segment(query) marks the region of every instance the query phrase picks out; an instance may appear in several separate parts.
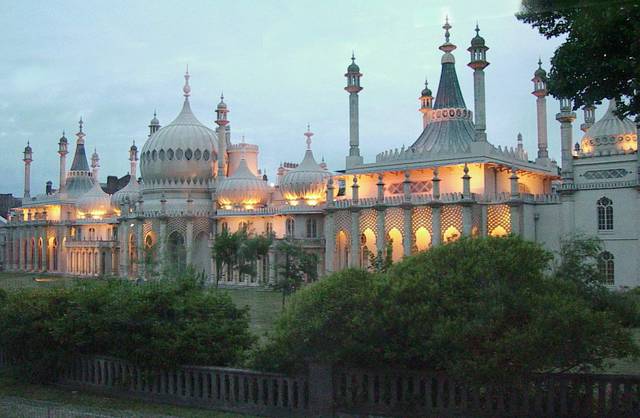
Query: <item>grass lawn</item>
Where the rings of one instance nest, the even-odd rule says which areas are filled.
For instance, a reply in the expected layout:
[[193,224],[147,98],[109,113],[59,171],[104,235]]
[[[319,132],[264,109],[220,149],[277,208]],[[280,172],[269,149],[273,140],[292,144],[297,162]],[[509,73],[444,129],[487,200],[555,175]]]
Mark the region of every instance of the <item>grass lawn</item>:
[[[53,386],[31,385],[19,383],[5,374],[0,374],[0,397],[17,397],[30,400],[53,402],[58,406],[84,410],[87,412],[96,413],[102,412],[106,414],[110,412],[120,414],[128,412],[132,414],[143,415],[151,417],[161,415],[165,416],[191,418],[217,418],[250,417],[246,415],[234,414],[194,408],[159,404],[111,397],[62,389]],[[122,416],[130,416],[126,414]]]
[[276,318],[280,315],[282,308],[281,293],[272,291],[249,289],[220,289],[229,294],[236,305],[240,307],[249,306],[251,321],[250,326],[252,331],[257,335],[263,337],[265,333],[271,329]]
[[0,289],[13,290],[23,288],[51,287],[56,286],[64,286],[73,283],[74,279],[69,277],[31,273],[0,272]]

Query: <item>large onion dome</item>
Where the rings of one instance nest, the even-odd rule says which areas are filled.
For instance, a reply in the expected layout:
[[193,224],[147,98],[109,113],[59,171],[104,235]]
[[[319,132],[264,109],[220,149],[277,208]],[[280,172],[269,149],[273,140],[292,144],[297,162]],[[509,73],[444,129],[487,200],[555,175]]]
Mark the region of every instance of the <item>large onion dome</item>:
[[215,132],[201,123],[195,116],[190,108],[189,97],[191,89],[188,83],[189,75],[185,75],[186,82],[183,90],[185,98],[182,110],[175,120],[151,135],[143,147],[141,157],[141,172],[144,182],[145,188],[153,188],[154,184],[178,183],[192,183],[206,184],[213,176],[213,163],[216,159],[216,150],[217,138]]
[[326,183],[331,174],[316,162],[311,149],[307,149],[304,158],[298,167],[288,172],[284,175],[280,184],[280,188],[284,197],[292,204],[297,204],[298,201],[304,201],[310,205],[314,205],[325,199]]
[[581,149],[583,154],[590,155],[606,155],[632,152],[637,149],[637,134],[635,124],[628,118],[621,119],[614,114],[617,107],[615,100],[611,99],[607,110],[601,119],[596,122],[585,134],[581,142]]
[[101,185],[97,181],[93,183],[93,187],[81,196],[76,203],[78,210],[83,213],[86,218],[100,218],[113,213],[110,196],[102,190]]
[[269,192],[269,188],[266,182],[252,173],[248,167],[245,159],[242,158],[237,168],[231,176],[221,179],[218,185],[216,194],[218,202],[222,207],[226,208],[237,207],[252,208],[256,206],[262,206],[266,203]]
[[112,206],[116,207],[121,210],[124,205],[135,205],[140,195],[141,189],[140,185],[135,178],[135,176],[130,176],[129,181],[126,186],[119,190],[114,193],[111,197],[111,202]]

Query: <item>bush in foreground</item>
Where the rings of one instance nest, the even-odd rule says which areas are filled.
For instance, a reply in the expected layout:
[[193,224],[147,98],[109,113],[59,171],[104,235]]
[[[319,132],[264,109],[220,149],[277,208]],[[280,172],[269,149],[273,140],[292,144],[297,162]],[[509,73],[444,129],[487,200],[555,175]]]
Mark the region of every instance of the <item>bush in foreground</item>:
[[45,381],[52,378],[77,354],[111,355],[137,364],[144,367],[168,369],[187,364],[194,365],[226,366],[238,364],[254,341],[249,329],[248,310],[237,308],[226,293],[205,289],[193,276],[188,274],[175,280],[166,280],[139,285],[119,280],[84,282],[70,288],[40,289],[28,289],[9,294],[5,302],[0,305],[0,345],[10,357],[17,360],[22,377],[36,381]]
[[536,372],[586,369],[601,366],[606,359],[636,354],[636,347],[617,310],[595,309],[589,294],[574,282],[547,275],[552,256],[538,245],[515,237],[500,238],[464,239],[426,251],[394,265],[386,274],[375,274],[354,270],[338,273],[301,291],[293,298],[266,345],[256,353],[256,366],[290,370],[299,369],[311,360],[367,368],[389,367],[445,371],[461,378],[504,381]]

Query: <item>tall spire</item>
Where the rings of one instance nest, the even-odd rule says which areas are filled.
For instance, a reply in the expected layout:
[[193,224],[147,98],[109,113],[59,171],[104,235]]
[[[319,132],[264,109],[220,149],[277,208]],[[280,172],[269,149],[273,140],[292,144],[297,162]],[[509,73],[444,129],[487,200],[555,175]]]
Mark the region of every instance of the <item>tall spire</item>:
[[360,154],[359,143],[359,93],[362,89],[360,82],[362,75],[359,67],[355,62],[355,55],[352,50],[351,63],[347,69],[345,76],[347,79],[347,85],[345,89],[349,94],[349,152],[346,158],[346,167],[350,168],[363,164],[363,159]]
[[83,126],[84,122],[81,116],[78,123],[79,125],[79,130],[76,134],[77,139],[76,144],[76,148],[73,161],[70,170],[75,171],[89,172],[89,164],[88,164],[84,146],[85,142],[84,138],[86,136],[83,130]]
[[76,133],[77,139],[77,144],[84,144],[84,139],[86,135],[84,134],[83,129],[83,120],[81,116],[78,123],[79,125],[79,130],[77,134]]
[[490,64],[486,59],[486,52],[489,48],[486,46],[485,41],[479,34],[479,26],[476,22],[475,30],[476,34],[471,40],[470,47],[466,50],[470,52],[470,61],[468,66],[474,70],[474,102],[475,124],[475,140],[478,142],[486,142],[487,138],[486,133],[486,117],[485,94],[485,80],[484,69]]

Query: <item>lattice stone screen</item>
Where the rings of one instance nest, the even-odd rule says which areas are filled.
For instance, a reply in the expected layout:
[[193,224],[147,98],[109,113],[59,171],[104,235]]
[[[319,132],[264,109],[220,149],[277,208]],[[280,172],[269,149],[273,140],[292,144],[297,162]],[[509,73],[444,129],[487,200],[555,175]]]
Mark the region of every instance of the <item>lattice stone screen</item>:
[[[462,207],[458,205],[446,205],[442,207],[441,218],[441,227],[442,241],[445,242],[452,239],[456,239],[462,235],[463,228],[462,211]],[[455,233],[453,232],[455,228]],[[453,235],[446,235],[451,234]]]
[[335,222],[335,231],[336,237],[339,232],[342,231],[346,234],[348,240],[350,239],[351,223],[351,212],[344,210],[335,212],[334,216]]
[[490,235],[503,235],[511,233],[510,210],[509,205],[490,205],[487,210],[487,233]]
[[433,235],[432,226],[432,221],[431,207],[421,206],[419,207],[414,207],[412,211],[412,234],[414,237],[417,230],[421,227],[426,228],[430,235]]
[[179,232],[184,239],[186,236],[186,224],[183,218],[173,217],[168,219],[167,226],[167,236],[170,236],[174,232]]
[[385,233],[388,234],[390,230],[394,228],[398,229],[404,237],[405,230],[404,232],[403,209],[401,208],[388,208],[385,212]]
[[208,233],[210,230],[210,224],[209,219],[205,218],[197,218],[194,220],[193,229],[193,237],[196,237],[202,232]]
[[365,209],[360,212],[360,233],[362,234],[366,229],[370,229],[376,234],[376,210],[372,209]]

